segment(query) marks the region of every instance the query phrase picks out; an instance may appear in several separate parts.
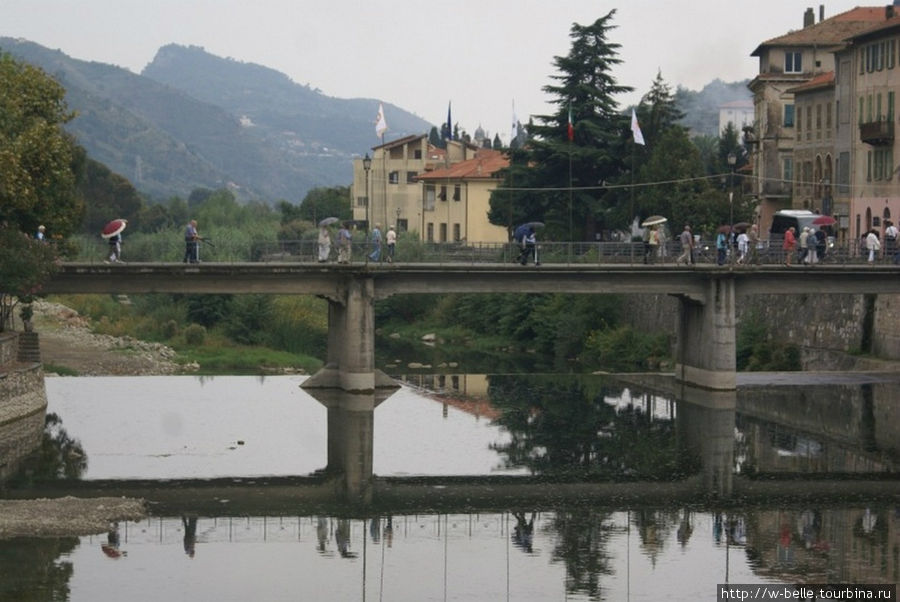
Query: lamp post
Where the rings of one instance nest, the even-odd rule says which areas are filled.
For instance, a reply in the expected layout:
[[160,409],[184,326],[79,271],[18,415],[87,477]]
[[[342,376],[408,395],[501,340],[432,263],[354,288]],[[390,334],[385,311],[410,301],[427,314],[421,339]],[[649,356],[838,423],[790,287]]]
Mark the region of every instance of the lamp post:
[[366,226],[365,231],[366,243],[363,247],[366,255],[366,263],[368,258],[367,246],[369,234],[369,207],[370,203],[369,198],[369,174],[372,163],[371,157],[366,152],[366,154],[362,161],[365,174],[365,196],[366,218]]
[[729,182],[729,239],[728,243],[729,247],[729,255],[733,262],[735,257],[734,238],[733,200],[733,183],[734,169],[737,159],[736,155],[733,151],[728,153],[727,160],[730,169]]

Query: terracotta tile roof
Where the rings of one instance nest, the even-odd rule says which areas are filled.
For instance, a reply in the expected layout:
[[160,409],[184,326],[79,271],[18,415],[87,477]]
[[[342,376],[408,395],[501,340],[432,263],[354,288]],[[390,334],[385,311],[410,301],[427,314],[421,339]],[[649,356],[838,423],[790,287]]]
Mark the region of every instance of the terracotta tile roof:
[[835,86],[835,75],[834,71],[830,71],[818,75],[806,82],[798,86],[788,89],[787,92],[790,93],[806,92],[818,89],[823,89]]
[[496,172],[509,166],[509,159],[503,152],[491,149],[482,149],[477,152],[475,158],[458,162],[448,167],[441,168],[418,176],[416,180],[437,180],[488,179],[493,178]]
[[378,146],[372,147],[372,150],[380,149],[385,148],[383,149],[391,148],[412,142],[426,137],[426,134],[420,134],[418,135],[411,135],[388,142]]
[[813,46],[832,45],[839,46],[846,40],[863,31],[872,28],[875,24],[886,21],[886,10],[884,5],[873,7],[857,7],[806,27],[771,39],[762,43],[752,52],[750,56],[759,56],[765,47],[778,46]]
[[897,16],[886,20],[885,22],[869,28],[856,34],[848,39],[848,41],[861,41],[866,38],[872,38],[891,33],[895,30],[900,29],[900,8],[897,8]]

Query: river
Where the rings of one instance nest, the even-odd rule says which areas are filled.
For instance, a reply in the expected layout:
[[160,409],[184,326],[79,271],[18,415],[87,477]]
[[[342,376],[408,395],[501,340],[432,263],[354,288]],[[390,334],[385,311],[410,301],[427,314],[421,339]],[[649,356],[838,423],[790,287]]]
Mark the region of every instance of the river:
[[[900,575],[900,420],[900,377],[889,375],[741,375],[737,395],[680,389],[667,379],[563,375],[395,374],[405,384],[371,411],[334,413],[334,400],[320,401],[299,386],[305,377],[48,377],[49,420],[42,462],[31,464],[28,478],[37,488],[146,493],[151,516],[96,536],[0,541],[0,599],[42,600],[580,600],[715,600],[718,584],[894,584]],[[335,457],[369,466],[378,483],[369,504],[339,503],[321,492]],[[40,484],[46,473],[68,474],[73,480]],[[371,458],[356,458],[370,441]]]

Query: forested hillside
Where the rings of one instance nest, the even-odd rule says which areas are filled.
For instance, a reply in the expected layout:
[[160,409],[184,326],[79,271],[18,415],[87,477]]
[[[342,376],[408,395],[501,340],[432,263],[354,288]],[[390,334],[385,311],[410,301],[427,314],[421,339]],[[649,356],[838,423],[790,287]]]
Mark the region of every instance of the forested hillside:
[[[78,115],[66,126],[91,157],[129,179],[139,191],[153,198],[187,197],[194,188],[229,188],[241,200],[299,201],[312,187],[346,185],[351,177],[351,155],[364,153],[378,142],[372,129],[378,101],[333,99],[289,81],[285,76],[265,68],[212,57],[201,50],[172,47],[161,53],[167,63],[164,69],[158,64],[151,70],[180,81],[200,81],[207,76],[220,82],[216,90],[253,88],[253,97],[275,105],[257,107],[252,102],[236,108],[233,97],[225,105],[216,104],[217,92],[198,99],[192,93],[112,65],[74,59],[61,52],[22,40],[0,37],[0,51],[41,68],[66,87],[66,102]],[[424,134],[431,125],[395,107],[392,111],[391,133],[398,136],[404,123]],[[251,114],[261,126],[253,127],[240,117]],[[279,113],[277,106],[283,103],[296,106]],[[232,85],[227,81],[232,70],[236,79]]]

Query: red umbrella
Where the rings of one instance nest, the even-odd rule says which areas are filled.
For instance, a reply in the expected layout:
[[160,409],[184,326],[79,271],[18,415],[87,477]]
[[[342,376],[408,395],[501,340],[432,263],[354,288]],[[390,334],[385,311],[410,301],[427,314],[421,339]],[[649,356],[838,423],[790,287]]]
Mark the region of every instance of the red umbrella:
[[104,238],[109,238],[122,232],[127,227],[127,221],[124,219],[115,219],[106,224],[102,231],[101,236]]
[[818,226],[831,226],[837,223],[834,217],[825,215],[821,215],[813,220],[811,224]]

